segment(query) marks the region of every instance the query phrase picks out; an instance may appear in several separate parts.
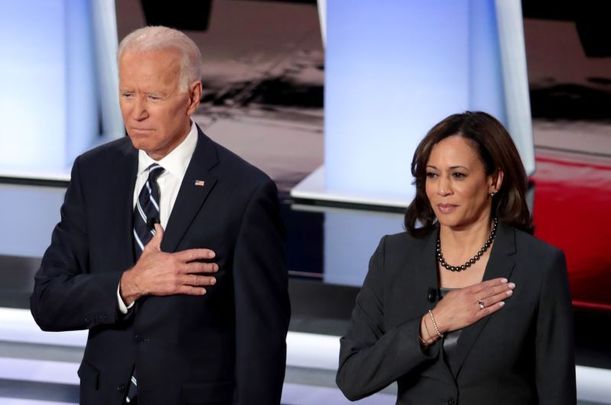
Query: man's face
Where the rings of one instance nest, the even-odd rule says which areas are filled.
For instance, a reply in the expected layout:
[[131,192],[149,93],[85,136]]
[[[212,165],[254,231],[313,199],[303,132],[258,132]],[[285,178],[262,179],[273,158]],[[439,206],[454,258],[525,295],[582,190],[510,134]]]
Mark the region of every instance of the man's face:
[[192,83],[186,91],[179,88],[180,56],[179,51],[169,50],[157,50],[142,52],[125,52],[119,62],[119,74],[120,106],[124,123],[131,141],[135,148],[145,151],[152,158],[159,161],[181,143],[190,130],[190,116],[198,106],[201,93],[201,82]]

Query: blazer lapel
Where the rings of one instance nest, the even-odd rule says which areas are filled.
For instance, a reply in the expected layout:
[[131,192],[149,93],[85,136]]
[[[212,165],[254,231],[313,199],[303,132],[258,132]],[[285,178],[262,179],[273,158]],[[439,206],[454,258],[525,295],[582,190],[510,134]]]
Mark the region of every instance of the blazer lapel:
[[[514,255],[516,251],[515,240],[515,231],[511,228],[503,224],[499,223],[495,240],[490,257],[485,270],[483,281],[501,277],[509,279],[515,265]],[[486,316],[476,323],[462,330],[461,334],[459,338],[456,352],[451,358],[450,367],[454,375],[457,377],[471,349],[490,319],[490,316]]]
[[138,166],[138,151],[132,145],[130,140],[123,145],[122,151],[124,155],[124,159],[117,163],[116,190],[125,190],[117,195],[120,215],[118,222],[120,231],[116,234],[117,242],[117,246],[121,247],[118,256],[124,268],[129,268],[134,264],[135,260],[133,245],[133,197],[137,174]]
[[171,213],[164,236],[161,247],[163,251],[170,252],[175,251],[191,223],[201,208],[204,202],[216,183],[217,177],[210,172],[212,168],[219,163],[216,146],[198,127],[198,141],[194,152],[184,177],[174,206]]
[[416,314],[424,314],[436,304],[439,298],[438,289],[439,282],[436,264],[435,247],[437,231],[433,230],[428,234],[422,237],[413,239],[416,244],[414,249],[405,249],[397,259],[397,267],[410,271],[399,271],[392,288],[396,295],[401,308],[399,312],[397,323],[402,323],[410,319]]
[[437,269],[436,250],[436,243],[438,231],[434,230],[425,237],[423,246],[415,258],[415,268],[422,269],[418,280],[422,281],[421,291],[426,291],[422,298],[424,312],[434,307],[439,299],[439,278]]

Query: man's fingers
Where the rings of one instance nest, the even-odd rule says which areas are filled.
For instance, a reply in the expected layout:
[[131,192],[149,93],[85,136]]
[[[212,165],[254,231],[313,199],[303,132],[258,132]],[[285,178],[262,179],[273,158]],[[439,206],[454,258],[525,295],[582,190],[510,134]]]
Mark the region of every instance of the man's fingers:
[[151,248],[156,250],[160,250],[161,240],[162,242],[164,232],[162,227],[159,223],[155,223],[154,226],[154,234],[150,241],[145,245],[145,249],[146,249],[150,250]]
[[191,262],[185,264],[182,268],[182,273],[213,273],[217,272],[219,268],[218,264],[214,263]]
[[189,286],[197,287],[206,286],[211,286],[216,284],[216,278],[212,276],[205,276],[194,274],[185,274],[183,284]]
[[194,287],[198,287],[214,285],[216,284],[216,277],[212,276],[202,276],[195,274],[187,274],[188,279],[186,283],[184,284],[190,285]]
[[215,257],[215,252],[209,249],[205,249],[190,249],[178,252],[173,254],[181,261],[186,262],[191,262],[197,260],[207,259],[211,259]]
[[208,292],[205,288],[183,285],[185,286],[180,287],[177,292],[178,294],[191,295],[199,296],[204,295]]

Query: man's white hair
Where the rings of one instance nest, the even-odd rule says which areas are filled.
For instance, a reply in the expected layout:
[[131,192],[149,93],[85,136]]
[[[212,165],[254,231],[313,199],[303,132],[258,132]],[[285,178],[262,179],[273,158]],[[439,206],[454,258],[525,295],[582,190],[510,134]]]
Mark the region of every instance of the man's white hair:
[[120,43],[119,45],[117,58],[119,62],[125,53],[167,50],[176,50],[181,54],[179,86],[181,91],[186,91],[189,85],[195,81],[201,80],[202,64],[202,55],[197,45],[185,34],[177,30],[162,26],[148,26],[136,30],[127,35]]

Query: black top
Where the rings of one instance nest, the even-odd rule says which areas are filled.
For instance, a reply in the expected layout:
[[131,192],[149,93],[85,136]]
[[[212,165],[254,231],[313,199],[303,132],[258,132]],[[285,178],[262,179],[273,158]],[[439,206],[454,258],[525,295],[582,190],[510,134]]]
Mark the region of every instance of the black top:
[[[458,342],[462,329],[449,332],[444,335],[443,342],[443,348],[445,361],[449,364],[450,358],[455,352],[458,345]],[[454,289],[448,288],[440,288],[439,290],[441,298],[445,297],[447,293]]]

